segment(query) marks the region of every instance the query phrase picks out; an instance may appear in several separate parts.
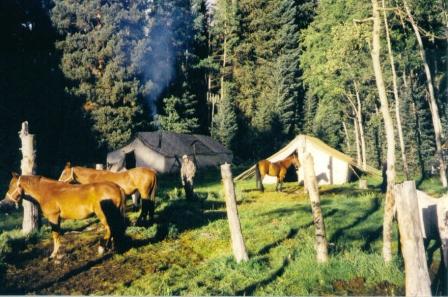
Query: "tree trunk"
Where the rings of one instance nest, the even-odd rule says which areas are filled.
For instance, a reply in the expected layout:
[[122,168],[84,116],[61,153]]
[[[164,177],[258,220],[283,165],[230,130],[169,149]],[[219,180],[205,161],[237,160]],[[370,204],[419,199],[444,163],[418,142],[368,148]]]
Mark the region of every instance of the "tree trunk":
[[356,117],[358,121],[359,130],[359,134],[361,146],[362,167],[364,169],[366,169],[367,165],[366,156],[366,146],[365,141],[363,124],[362,113],[362,108],[359,91],[356,82],[354,82],[356,98],[357,98],[357,108]]
[[398,92],[397,77],[393,53],[391,43],[388,24],[387,18],[387,14],[385,8],[385,0],[382,0],[382,4],[384,21],[386,36],[388,50],[388,54],[390,62],[392,75],[393,87],[393,91],[395,102],[395,110],[397,126],[398,135],[400,147],[401,155],[403,166],[403,170],[405,174],[407,180],[409,180],[409,175],[410,177],[407,160],[404,140],[402,126],[401,122],[400,107],[400,100]]
[[347,146],[348,151],[351,152],[351,144],[348,131],[347,127],[345,122],[342,122],[345,134]]
[[231,236],[232,246],[233,252],[237,262],[246,261],[248,260],[248,256],[246,250],[240,224],[236,202],[234,186],[230,164],[225,164],[221,165],[221,174],[223,182],[225,198],[228,219]]
[[415,181],[407,181],[403,183],[395,186],[395,192],[397,207],[397,214],[400,237],[401,244],[401,248],[405,264],[405,280],[406,296],[431,296],[430,280],[428,270],[425,251],[423,241],[419,211]]
[[325,225],[320,204],[320,199],[317,181],[315,174],[313,157],[307,152],[304,158],[304,180],[307,187],[311,205],[313,215],[313,219],[315,227],[315,231],[316,241],[315,245],[317,262],[322,263],[328,261],[328,245],[326,237]]
[[[35,160],[34,139],[34,135],[29,134],[28,126],[28,122],[23,122],[21,131],[19,131],[19,136],[21,140],[22,147],[21,149],[23,157],[21,161],[21,175],[35,175]],[[23,202],[23,208],[24,210],[22,226],[22,231],[24,234],[28,234],[36,230],[38,230],[40,221],[39,214],[39,210],[37,206],[33,203],[29,201],[24,199]]]
[[427,86],[429,94],[429,101],[433,124],[434,128],[436,148],[436,152],[440,165],[439,171],[440,175],[440,179],[443,186],[445,189],[448,185],[446,170],[446,166],[445,162],[443,158],[442,150],[442,146],[443,130],[439,114],[437,102],[435,98],[434,90],[431,73],[423,44],[417,25],[414,20],[406,0],[403,0],[404,7],[412,26],[419,46],[419,50],[423,63],[427,80]]
[[[420,170],[420,175],[421,173],[420,179],[423,180],[426,176],[425,166],[424,161],[422,154],[422,136],[419,117],[417,109],[414,98],[412,96],[411,99],[411,106],[412,110],[415,120],[415,132],[417,148],[417,153]],[[409,84],[406,83],[407,81],[406,74],[407,73],[403,72],[403,77],[405,84],[405,87],[408,87],[408,84],[411,92],[413,91],[412,74],[412,70],[409,76]]]
[[223,100],[224,96],[225,96],[224,83],[224,78],[226,70],[227,58],[227,39],[226,32],[224,29],[225,34],[223,42],[223,55],[222,68],[221,81],[220,79],[221,87],[220,93],[221,97],[220,99]]
[[377,0],[372,0],[373,29],[372,32],[372,48],[371,53],[374,72],[381,105],[381,110],[384,122],[387,145],[387,189],[384,216],[383,231],[383,255],[385,262],[390,262],[392,258],[391,244],[392,240],[392,226],[394,203],[394,196],[393,189],[395,182],[395,142],[393,122],[389,109],[389,105],[383,78],[380,59],[380,42],[381,22]]
[[361,159],[361,151],[359,137],[359,133],[358,122],[356,118],[354,118],[354,124],[355,138],[357,158],[357,163],[360,167],[362,162]]

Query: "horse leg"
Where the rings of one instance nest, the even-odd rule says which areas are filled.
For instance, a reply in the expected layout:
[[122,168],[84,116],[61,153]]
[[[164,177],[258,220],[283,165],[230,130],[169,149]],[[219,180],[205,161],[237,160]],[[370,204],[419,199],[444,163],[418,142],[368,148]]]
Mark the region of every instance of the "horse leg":
[[141,225],[143,224],[152,222],[153,220],[155,205],[154,201],[148,198],[143,198],[142,196],[141,203],[142,207],[141,212],[137,220],[137,225]]
[[139,208],[140,196],[138,191],[136,192],[135,193],[131,195],[133,204],[132,209],[132,211],[137,211]]
[[59,216],[57,216],[49,218],[49,221],[52,231],[53,242],[54,246],[53,251],[50,256],[51,259],[55,258],[59,250],[61,244],[60,241],[60,230],[61,232],[60,225],[60,221]]
[[102,225],[104,226],[105,230],[105,234],[102,240],[100,240],[100,245],[98,249],[98,252],[100,255],[103,254],[106,249],[110,247],[111,243],[111,231],[109,223],[108,223],[106,215],[103,209],[105,205],[105,201],[101,201],[100,205],[102,205],[95,212]]

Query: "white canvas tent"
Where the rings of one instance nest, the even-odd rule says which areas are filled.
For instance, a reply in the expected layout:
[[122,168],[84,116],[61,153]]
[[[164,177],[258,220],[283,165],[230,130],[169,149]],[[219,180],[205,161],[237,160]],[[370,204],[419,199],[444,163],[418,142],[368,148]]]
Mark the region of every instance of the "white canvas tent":
[[[266,159],[272,162],[276,162],[284,159],[294,153],[298,153],[299,160],[302,164],[304,153],[308,152],[314,157],[315,172],[319,185],[330,184],[342,184],[348,182],[354,172],[354,166],[360,170],[371,174],[382,175],[379,171],[369,166],[364,169],[360,168],[351,157],[329,146],[317,138],[305,135],[298,135],[295,139],[275,154]],[[255,166],[253,166],[235,178],[235,180],[245,179],[251,177],[255,174]],[[298,172],[298,182],[303,183],[304,172],[302,165]],[[266,176],[262,183],[274,183],[277,179],[274,177]]]
[[233,157],[232,152],[219,143],[208,136],[202,135],[192,135],[168,132],[164,131],[157,131],[155,132],[142,132],[138,133],[132,142],[125,146],[115,151],[108,153],[107,158],[108,169],[114,171],[118,171],[136,166],[141,167],[148,167],[153,169],[160,173],[173,173],[179,171],[181,157],[185,154],[193,158],[198,168],[220,165],[226,162],[231,164]]

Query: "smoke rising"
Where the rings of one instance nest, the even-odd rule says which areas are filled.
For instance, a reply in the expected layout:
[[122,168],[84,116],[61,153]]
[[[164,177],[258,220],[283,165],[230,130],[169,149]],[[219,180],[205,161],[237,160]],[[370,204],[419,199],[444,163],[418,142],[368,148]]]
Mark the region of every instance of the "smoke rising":
[[148,48],[148,52],[141,64],[144,65],[143,70],[145,82],[145,95],[153,117],[157,113],[157,107],[156,103],[160,95],[173,79],[175,68],[175,53],[172,45],[173,37],[173,24],[172,17],[169,12],[165,11],[163,7],[158,7],[152,15],[150,15],[151,26],[148,31],[148,40],[147,44]]

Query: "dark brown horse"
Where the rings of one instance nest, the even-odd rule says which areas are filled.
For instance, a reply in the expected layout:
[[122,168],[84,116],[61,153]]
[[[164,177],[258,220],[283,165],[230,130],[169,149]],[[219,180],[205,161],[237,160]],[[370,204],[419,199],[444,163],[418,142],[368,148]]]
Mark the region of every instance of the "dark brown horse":
[[156,172],[150,169],[139,167],[121,172],[113,172],[105,170],[99,170],[77,166],[73,168],[68,162],[60,176],[59,181],[67,182],[71,182],[73,181],[82,184],[87,184],[97,182],[112,182],[121,187],[126,195],[131,195],[138,191],[143,202],[141,212],[137,220],[137,224],[141,224],[148,221],[152,222],[154,213],[155,203],[155,199],[157,184],[157,177]]
[[293,165],[298,169],[300,165],[297,155],[294,153],[288,157],[283,160],[273,163],[267,160],[262,160],[258,162],[255,166],[256,178],[256,185],[259,190],[263,192],[264,191],[264,187],[262,183],[263,179],[264,179],[265,175],[273,176],[277,177],[276,191],[282,191],[283,181],[286,175],[288,168]]
[[14,173],[5,197],[19,204],[23,193],[33,198],[26,198],[38,204],[43,214],[48,220],[52,229],[52,235],[54,243],[54,248],[50,257],[54,259],[60,247],[60,238],[61,234],[60,223],[61,219],[84,219],[95,213],[105,229],[104,243],[100,243],[99,253],[101,253],[111,245],[111,238],[117,246],[122,239],[125,231],[124,218],[124,194],[120,188],[116,185],[108,182],[85,185],[73,185],[56,181],[40,176],[22,176]]

